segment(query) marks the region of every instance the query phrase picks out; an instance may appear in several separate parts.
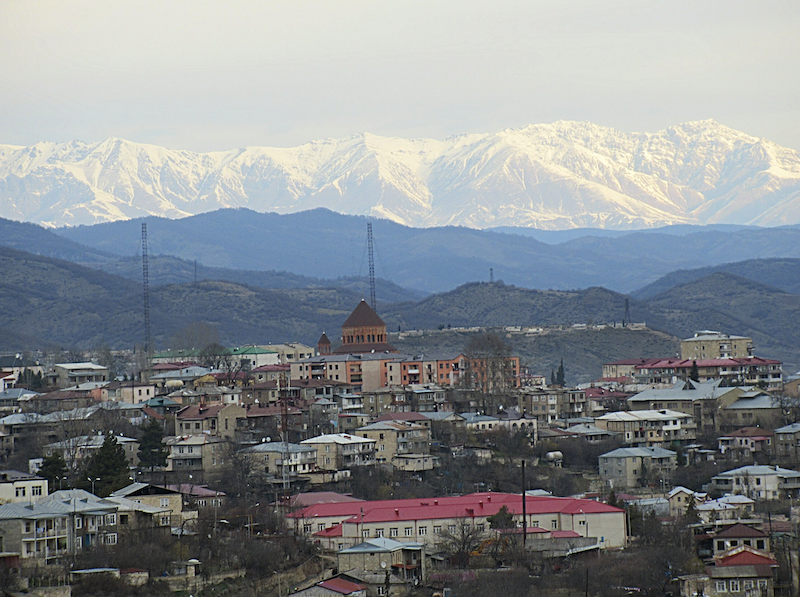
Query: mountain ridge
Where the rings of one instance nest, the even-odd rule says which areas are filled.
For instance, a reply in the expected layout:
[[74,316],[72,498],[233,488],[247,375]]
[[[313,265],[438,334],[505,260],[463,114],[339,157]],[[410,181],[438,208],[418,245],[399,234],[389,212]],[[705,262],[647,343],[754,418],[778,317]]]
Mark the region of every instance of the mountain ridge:
[[345,214],[379,217],[415,227],[459,225],[477,228],[516,226],[555,229],[587,226],[603,228],[646,228],[673,224],[716,223],[775,225],[800,222],[800,153],[708,120],[684,123],[653,133],[627,133],[586,122],[560,121],[485,134],[469,133],[441,140],[386,137],[363,133],[342,139],[316,140],[293,148],[248,147],[203,154],[110,138],[100,142],[39,143],[28,147],[0,145],[0,216],[55,226],[95,223],[155,215],[178,218],[223,208],[246,207],[261,212],[289,213],[323,207]]

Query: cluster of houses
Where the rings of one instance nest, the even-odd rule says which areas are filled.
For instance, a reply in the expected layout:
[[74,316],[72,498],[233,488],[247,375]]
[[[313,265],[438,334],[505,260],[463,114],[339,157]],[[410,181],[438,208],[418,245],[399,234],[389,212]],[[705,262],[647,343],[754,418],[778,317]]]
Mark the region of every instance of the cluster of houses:
[[[661,515],[674,518],[692,512],[705,572],[682,579],[684,595],[772,595],[776,563],[762,521],[753,515],[755,503],[800,497],[800,473],[791,469],[800,462],[800,423],[786,421],[794,405],[780,362],[752,355],[752,340],[705,330],[682,342],[680,358],[626,360],[604,364],[602,378],[578,388],[547,386],[543,377],[523,373],[518,357],[506,355],[402,354],[390,344],[385,323],[363,300],[342,325],[341,344],[335,349],[324,332],[315,348],[297,343],[224,349],[219,355],[193,349],[153,354],[150,367],[139,379],[111,379],[108,369],[92,362],[58,363],[46,368],[19,355],[0,359],[0,457],[9,458],[35,442],[44,448],[31,462],[31,473],[0,472],[0,525],[0,553],[50,561],[96,544],[115,545],[122,533],[176,531],[197,517],[198,507],[220,507],[225,492],[209,489],[235,459],[247,463],[253,477],[295,493],[348,479],[355,467],[381,467],[421,476],[439,467],[438,449],[484,453],[488,433],[524,433],[531,443],[576,440],[612,446],[597,461],[601,493],[611,490]],[[295,505],[285,520],[298,533],[337,553],[339,575],[303,590],[309,595],[392,594],[425,577],[426,567],[435,565],[435,546],[465,522],[491,539],[508,530],[493,528],[492,520],[501,510],[511,516],[513,532],[523,534],[528,549],[565,555],[627,546],[629,531],[623,510],[586,497],[557,498],[544,492],[521,495],[486,492],[453,497],[365,502],[337,494],[322,501]],[[165,425],[167,459],[161,484],[135,483],[103,499],[85,491],[51,487],[34,473],[42,457],[60,453],[74,471],[103,445],[103,432],[123,422],[134,427],[154,419]],[[709,461],[732,463],[700,493],[672,484],[677,467]],[[115,434],[132,470],[139,466],[137,438]],[[35,374],[51,389],[43,393],[18,386],[17,381]]]

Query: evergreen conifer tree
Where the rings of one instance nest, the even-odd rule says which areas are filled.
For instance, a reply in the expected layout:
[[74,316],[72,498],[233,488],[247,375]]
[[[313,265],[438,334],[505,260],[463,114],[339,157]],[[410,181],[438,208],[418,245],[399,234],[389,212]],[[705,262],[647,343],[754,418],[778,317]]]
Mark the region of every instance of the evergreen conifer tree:
[[113,433],[109,432],[105,437],[103,444],[90,460],[85,471],[87,481],[89,485],[87,488],[91,489],[91,480],[95,480],[94,487],[96,494],[101,497],[106,497],[114,491],[127,485],[129,481],[129,465],[123,448],[117,441]]
[[66,464],[63,457],[60,453],[56,452],[51,455],[44,458],[37,474],[47,480],[51,492],[64,486],[64,481],[67,471]]
[[167,452],[163,443],[163,429],[160,423],[152,418],[143,429],[143,434],[140,440],[140,445],[138,453],[139,462],[139,466],[143,468],[148,468],[152,471],[155,467],[161,467],[166,466],[167,460]]

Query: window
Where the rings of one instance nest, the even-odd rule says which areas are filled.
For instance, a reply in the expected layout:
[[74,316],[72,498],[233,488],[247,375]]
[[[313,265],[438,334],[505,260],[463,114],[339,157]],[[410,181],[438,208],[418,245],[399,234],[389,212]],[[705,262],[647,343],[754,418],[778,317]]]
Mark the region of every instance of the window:
[[379,529],[375,529],[375,537],[383,537],[384,535],[384,529],[380,528]]
[[478,532],[483,532],[485,529],[485,524],[481,523],[479,524],[477,524],[476,527]]
[[26,521],[25,524],[25,532],[28,533],[32,532],[32,530],[33,526],[31,522]]
[[757,585],[758,589],[766,589],[768,585],[768,581],[765,579],[760,579],[757,581]]
[[422,526],[418,528],[418,535],[427,535],[427,528],[426,526]]
[[456,525],[448,525],[448,533],[453,534],[456,532]]
[[740,589],[740,585],[739,580],[735,579],[731,579],[729,582],[729,588],[730,592],[738,592]]
[[717,551],[724,551],[725,549],[725,542],[722,540],[718,540],[717,543]]
[[26,488],[24,487],[19,487],[17,488],[16,489],[16,497],[25,497],[26,495]]
[[362,538],[366,538],[365,539],[369,538],[369,530],[362,530]]
[[743,582],[743,586],[744,590],[752,590],[754,586],[754,581],[752,580],[744,580]]
[[115,533],[111,533],[107,535],[106,534],[105,543],[108,545],[116,545],[117,543],[117,534]]
[[306,533],[306,534],[311,532],[311,525],[309,524],[304,524],[303,527],[303,532]]
[[551,526],[552,530],[557,530],[558,528],[558,521],[554,519],[554,520],[551,521]]
[[407,537],[411,537],[413,534],[413,527],[405,527],[404,530],[404,535]]
[[756,542],[756,548],[760,550],[764,550],[765,548],[765,540],[761,539],[758,539]]
[[397,537],[398,535],[398,528],[390,528],[390,537]]
[[170,516],[168,515],[162,515],[160,518],[160,526],[169,526],[170,524]]
[[78,529],[82,528],[82,518],[80,517],[76,517],[75,522],[75,528]]
[[716,581],[715,582],[715,588],[716,592],[726,592],[727,590],[727,586],[726,581],[722,581],[718,580]]
[[83,538],[79,536],[80,537],[76,537],[76,546],[78,549],[82,548]]
[[42,494],[42,487],[40,486],[33,486],[32,489],[32,495],[35,496],[41,496]]
[[321,531],[325,529],[325,524],[323,523],[319,523],[317,526],[318,531]]
[[433,526],[433,533],[436,534],[440,534],[441,532],[441,526],[437,525]]
[[116,514],[108,514],[106,517],[106,524],[109,525],[116,525]]

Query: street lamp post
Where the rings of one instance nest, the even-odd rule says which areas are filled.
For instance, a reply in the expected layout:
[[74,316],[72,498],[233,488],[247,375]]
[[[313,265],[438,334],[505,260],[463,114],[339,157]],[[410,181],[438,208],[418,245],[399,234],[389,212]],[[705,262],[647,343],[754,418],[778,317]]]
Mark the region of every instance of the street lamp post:
[[92,492],[93,495],[95,495],[95,483],[100,481],[101,480],[98,476],[98,478],[90,478],[92,477],[86,479],[91,482]]

